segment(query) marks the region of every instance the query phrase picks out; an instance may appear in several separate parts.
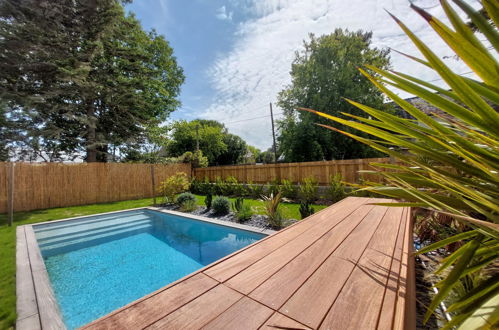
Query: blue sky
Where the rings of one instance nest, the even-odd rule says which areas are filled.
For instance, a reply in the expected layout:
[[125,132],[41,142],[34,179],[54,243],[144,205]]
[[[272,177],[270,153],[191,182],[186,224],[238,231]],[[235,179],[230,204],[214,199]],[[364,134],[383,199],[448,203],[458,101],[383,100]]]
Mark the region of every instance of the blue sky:
[[[439,54],[450,55],[450,50],[438,40],[434,33],[419,16],[409,9],[409,1],[405,0],[180,0],[136,0],[126,8],[135,14],[146,30],[154,29],[165,36],[173,48],[179,64],[183,67],[186,77],[181,94],[182,108],[172,114],[172,119],[182,119],[191,120],[197,118],[214,119],[225,123],[230,131],[241,136],[249,143],[261,149],[267,149],[272,143],[270,120],[267,116],[269,112],[269,102],[275,102],[277,93],[290,83],[289,71],[295,51],[300,49],[302,42],[311,32],[319,35],[329,33],[339,27],[354,30],[360,29],[373,31],[373,45],[377,47],[390,47],[404,52],[419,55],[395,23],[388,18],[385,8],[399,17]],[[433,73],[399,55],[392,53],[392,68],[429,80],[437,78]],[[444,16],[437,0],[413,0],[417,5],[426,9],[432,14],[440,18]],[[462,63],[449,58],[447,63],[458,72],[467,72]],[[279,118],[280,109],[274,109]]]

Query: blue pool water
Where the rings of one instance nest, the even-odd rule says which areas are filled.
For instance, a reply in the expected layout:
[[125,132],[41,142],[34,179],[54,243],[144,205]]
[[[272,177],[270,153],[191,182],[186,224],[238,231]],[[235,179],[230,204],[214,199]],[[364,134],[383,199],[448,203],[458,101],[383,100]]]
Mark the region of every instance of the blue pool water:
[[265,235],[148,210],[137,210],[98,216],[88,218],[34,226],[36,237],[66,326],[71,329],[79,327],[162,287],[264,237]]

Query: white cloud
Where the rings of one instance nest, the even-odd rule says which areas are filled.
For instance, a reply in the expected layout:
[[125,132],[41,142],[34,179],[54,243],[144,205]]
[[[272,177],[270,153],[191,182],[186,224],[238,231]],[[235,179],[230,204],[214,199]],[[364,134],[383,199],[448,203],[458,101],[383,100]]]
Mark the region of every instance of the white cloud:
[[232,19],[233,12],[228,12],[225,6],[221,6],[217,11],[216,17],[221,20],[227,20],[231,21]]
[[[261,117],[269,114],[268,102],[274,102],[278,92],[290,82],[289,72],[295,51],[302,46],[302,42],[311,31],[317,35],[330,33],[336,28],[373,30],[373,45],[377,47],[389,47],[407,53],[420,55],[410,41],[385,11],[385,9],[396,15],[404,22],[439,55],[447,55],[452,53],[436,36],[423,19],[410,9],[408,0],[348,0],[304,0],[300,1],[274,0],[245,0],[245,5],[250,7],[255,18],[240,23],[236,33],[237,40],[230,52],[218,58],[208,71],[208,75],[216,92],[215,100],[201,116],[227,123],[230,130],[258,148],[267,148],[272,144],[270,118],[262,118],[249,121],[240,121],[247,118]],[[395,53],[391,53],[392,63],[394,69],[428,80],[437,78],[432,72]],[[443,11],[438,4],[438,0],[419,0],[414,2],[419,6],[425,8],[433,15],[440,18],[444,17]],[[458,72],[463,72],[467,70],[461,61],[448,60],[448,64]],[[219,8],[220,17],[227,16],[226,8]]]

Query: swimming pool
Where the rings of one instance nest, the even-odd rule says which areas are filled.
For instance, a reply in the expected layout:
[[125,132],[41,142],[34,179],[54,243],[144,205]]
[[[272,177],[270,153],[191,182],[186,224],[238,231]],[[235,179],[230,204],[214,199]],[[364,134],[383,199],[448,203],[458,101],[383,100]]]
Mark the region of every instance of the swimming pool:
[[263,234],[147,209],[113,213],[60,222],[34,225],[33,228],[57,302],[66,326],[71,329],[84,325],[191,273],[266,236]]

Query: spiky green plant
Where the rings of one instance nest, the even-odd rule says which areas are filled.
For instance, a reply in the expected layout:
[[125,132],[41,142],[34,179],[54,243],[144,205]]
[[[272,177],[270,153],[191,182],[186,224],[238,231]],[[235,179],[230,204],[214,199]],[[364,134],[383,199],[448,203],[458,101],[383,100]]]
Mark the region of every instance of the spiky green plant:
[[[409,206],[425,208],[443,214],[447,214],[464,223],[468,229],[418,251],[422,253],[460,241],[463,245],[443,260],[437,272],[443,276],[436,285],[439,291],[432,301],[425,316],[426,321],[442,301],[448,298],[454,288],[468,276],[482,275],[482,281],[449,306],[454,318],[444,328],[457,326],[461,329],[492,328],[499,322],[499,275],[488,271],[493,263],[497,263],[499,252],[499,112],[499,65],[497,60],[499,49],[499,34],[497,28],[499,21],[499,3],[495,0],[483,0],[482,4],[492,22],[488,21],[463,0],[454,0],[455,4],[469,17],[486,41],[481,41],[446,0],[441,0],[441,4],[452,26],[448,26],[418,7],[411,7],[420,14],[478,79],[474,79],[454,73],[430,48],[408,29],[404,23],[392,16],[397,23],[423,55],[424,59],[406,55],[416,62],[433,70],[449,87],[443,88],[404,73],[380,69],[370,66],[360,70],[366,77],[414,119],[406,119],[348,100],[353,105],[365,111],[369,118],[354,116],[344,113],[350,120],[317,113],[336,122],[369,134],[374,138],[368,139],[327,126],[400,160],[403,164],[372,164],[376,170],[369,172],[383,176],[386,183],[363,188],[369,191],[399,199],[401,201],[387,206]],[[437,113],[428,114],[398,96],[391,90],[390,86],[417,96],[441,110]]]
[[265,211],[265,215],[267,216],[269,224],[272,228],[278,229],[282,228],[284,219],[281,210],[280,205],[282,201],[282,196],[280,191],[275,194],[271,192],[268,196],[264,195],[261,197],[264,203]]

